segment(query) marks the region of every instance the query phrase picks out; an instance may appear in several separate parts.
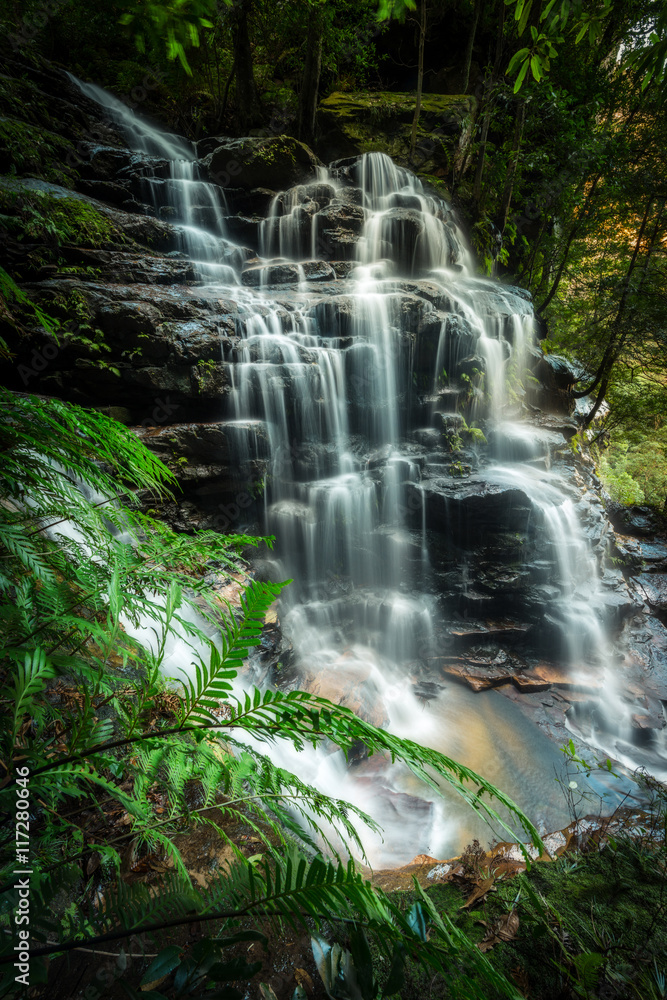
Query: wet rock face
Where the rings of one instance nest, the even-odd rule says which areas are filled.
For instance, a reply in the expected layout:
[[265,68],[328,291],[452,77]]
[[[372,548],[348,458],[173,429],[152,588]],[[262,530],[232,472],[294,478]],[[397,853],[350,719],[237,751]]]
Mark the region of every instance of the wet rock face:
[[314,282],[336,280],[336,274],[332,266],[327,261],[304,261],[299,264],[287,263],[287,262],[271,264],[251,265],[245,268],[241,277],[242,284],[252,287],[263,287],[269,285],[276,285],[297,283],[301,281]]
[[[140,420],[149,418],[159,399],[168,400],[168,413],[159,420],[173,419],[177,408],[180,416],[218,402],[230,388],[228,367],[222,361],[220,352],[236,338],[235,305],[199,293],[197,289],[186,285],[103,284],[71,280],[47,281],[29,287],[31,296],[56,317],[61,309],[76,308],[85,337],[81,339],[77,329],[63,334],[53,362],[32,368],[45,349],[44,336],[36,333],[24,350],[29,388],[39,384],[44,391],[57,391],[89,405],[124,405]],[[100,365],[100,354],[106,363]]]
[[306,180],[314,178],[319,161],[307,146],[288,136],[264,138],[244,138],[227,140],[203,158],[202,163],[211,182],[226,186],[231,183],[247,190],[265,187],[278,192]]
[[[145,425],[133,428],[144,444],[166,464],[175,476],[182,493],[179,518],[187,517],[189,526],[224,531],[239,517],[252,518],[257,517],[257,504],[261,497],[261,486],[267,473],[270,444],[266,426],[260,421],[234,422],[216,421],[176,423],[165,426],[154,425],[148,418]],[[244,447],[253,455],[241,468],[238,459],[239,449]],[[178,408],[170,416],[178,418]]]
[[[203,526],[223,531],[258,521],[275,495],[271,522],[289,550],[304,552],[308,538],[319,538],[315,560],[323,560],[329,536],[316,533],[316,515],[328,510],[333,533],[345,539],[349,524],[364,526],[356,542],[331,547],[328,583],[346,581],[346,561],[354,565],[365,586],[378,585],[377,567],[401,558],[403,591],[425,589],[439,608],[439,627],[400,652],[424,685],[458,681],[479,689],[511,686],[518,698],[569,690],[551,659],[567,659],[568,612],[556,571],[559,555],[533,491],[488,479],[489,461],[559,470],[573,487],[568,496],[590,551],[600,565],[608,542],[607,523],[587,479],[567,456],[565,441],[578,427],[569,414],[569,389],[580,374],[561,359],[525,351],[537,382],[513,401],[511,418],[523,418],[531,401],[552,410],[530,434],[486,424],[493,360],[478,346],[482,326],[500,346],[494,359],[504,373],[521,347],[522,324],[533,308],[526,291],[471,278],[456,282],[464,263],[449,206],[406,186],[404,176],[383,197],[381,213],[364,187],[364,162],[356,155],[335,163],[328,182],[318,178],[318,159],[304,145],[286,138],[207,139],[198,144],[189,189],[195,192],[191,222],[210,231],[209,256],[202,261],[188,244],[184,220],[173,207],[172,164],[162,157],[128,151],[111,133],[81,146],[78,192],[37,179],[22,182],[31,196],[72,199],[91,211],[93,240],[72,239],[29,275],[28,294],[54,316],[76,313],[77,326],[64,331],[55,357],[42,364],[45,339],[36,329],[19,346],[15,387],[52,392],[92,405],[113,408],[172,469],[184,495],[163,511],[181,531]],[[667,607],[667,561],[635,575],[630,593],[619,573],[606,572],[595,598],[598,617],[613,632],[628,630],[641,607],[661,616]],[[312,677],[313,690],[332,695],[380,725],[386,716],[370,677],[359,675],[343,657],[335,681]],[[340,616],[349,633],[373,621],[372,644],[391,657],[409,629],[392,629],[397,612],[369,601]],[[638,629],[630,647],[647,671],[654,666],[659,633]],[[368,259],[384,282],[381,309],[374,294],[359,294],[360,264]],[[346,493],[340,466],[341,438],[364,488]],[[449,271],[429,281],[431,259],[425,249],[433,235]],[[645,512],[622,516],[626,531],[648,538]],[[400,457],[385,444],[393,412]],[[201,178],[217,183],[215,197],[203,198]],[[384,516],[394,503],[400,511],[400,524]],[[290,484],[291,496],[279,496],[277,482]],[[28,382],[20,384],[19,365],[29,370]],[[345,412],[329,405],[338,393]],[[577,591],[570,606],[587,599]]]
[[442,479],[429,480],[423,487],[426,507],[427,526],[452,533],[456,543],[465,548],[473,547],[477,541],[499,530],[526,532],[533,513],[533,506],[529,498],[519,489],[512,489],[488,482],[482,477],[470,476],[460,483]]
[[[354,160],[356,155],[371,150],[379,150],[388,154],[397,162],[406,166],[415,165],[409,163],[411,123],[414,112],[414,95],[401,93],[333,93],[319,103],[318,122],[322,135],[318,150],[323,159],[328,160],[343,153],[346,158],[336,162],[341,174],[354,181]],[[417,171],[431,177],[445,177],[450,172],[475,100],[472,96],[424,95],[420,120],[420,133],[416,157]]]

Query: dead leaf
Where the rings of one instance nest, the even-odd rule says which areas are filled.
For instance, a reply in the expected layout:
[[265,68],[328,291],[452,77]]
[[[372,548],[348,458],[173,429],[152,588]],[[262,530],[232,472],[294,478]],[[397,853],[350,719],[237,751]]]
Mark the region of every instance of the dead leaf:
[[467,909],[471,908],[476,903],[484,900],[490,891],[494,890],[495,876],[492,875],[487,878],[480,881],[475,887],[462,908]]
[[162,984],[166,982],[169,977],[169,974],[166,974],[151,982],[147,984],[139,986],[140,992],[151,992],[156,989]]
[[519,928],[519,919],[514,909],[500,918],[487,932],[484,938],[478,945],[479,951],[486,952],[492,949],[497,943],[513,941],[517,936]]
[[86,870],[86,875],[89,876],[93,874],[100,865],[101,859],[99,852],[95,851],[91,855],[87,863]]
[[498,936],[504,941],[509,941],[513,940],[517,937],[519,926],[519,917],[513,909],[511,912],[500,918],[499,922]]
[[260,994],[264,1000],[277,1000],[276,994],[268,984],[264,983],[259,985]]
[[314,985],[310,976],[306,970],[300,968],[296,968],[294,973],[295,979],[299,986],[305,989],[309,996],[312,996],[314,992]]

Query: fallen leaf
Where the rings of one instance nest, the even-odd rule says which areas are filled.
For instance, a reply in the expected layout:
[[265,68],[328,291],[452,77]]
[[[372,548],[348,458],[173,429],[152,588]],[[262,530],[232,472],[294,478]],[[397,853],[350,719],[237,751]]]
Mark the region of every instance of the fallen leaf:
[[295,979],[299,986],[303,987],[310,997],[314,992],[314,985],[310,976],[306,970],[300,968],[296,968],[294,973]]
[[519,919],[515,911],[512,911],[504,915],[490,928],[484,938],[477,946],[482,953],[486,952],[490,950],[498,943],[512,941],[517,937],[519,928]]
[[465,903],[462,908],[469,909],[476,903],[484,900],[490,891],[494,889],[495,876],[492,875],[478,883]]
[[86,867],[86,875],[88,876],[92,875],[99,866],[101,862],[101,858],[99,852],[96,851],[91,854]]
[[260,994],[264,1000],[277,1000],[276,994],[268,984],[263,983],[259,985]]
[[509,941],[513,940],[517,937],[519,926],[519,917],[513,909],[511,912],[501,917],[499,921],[498,936],[504,941]]

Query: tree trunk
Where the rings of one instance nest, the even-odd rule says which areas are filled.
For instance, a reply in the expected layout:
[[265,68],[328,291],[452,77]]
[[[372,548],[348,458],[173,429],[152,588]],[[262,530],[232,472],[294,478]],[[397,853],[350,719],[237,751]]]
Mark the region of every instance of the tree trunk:
[[468,90],[473,49],[479,21],[484,5],[484,0],[475,0],[473,19],[464,57],[463,78],[461,92],[465,94]]
[[511,155],[507,170],[498,217],[498,227],[502,235],[506,226],[507,222],[520,155],[520,150],[526,114],[526,100],[520,100],[517,108]]
[[322,51],[325,23],[325,11],[323,3],[318,3],[310,9],[308,25],[306,48],[306,53],[299,103],[298,135],[300,139],[310,142],[314,136],[316,115],[321,68]]
[[262,115],[258,92],[254,78],[252,52],[249,35],[248,20],[252,5],[252,0],[236,0],[231,9],[234,58],[236,81],[236,108],[240,126],[243,130],[257,125],[261,120]]
[[505,18],[505,7],[504,0],[500,0],[499,22],[497,27],[496,48],[494,63],[490,78],[486,82],[486,93],[481,114],[482,126],[479,151],[473,190],[473,196],[475,204],[480,212],[482,205],[482,188],[486,159],[486,151],[488,136],[495,99],[494,92],[494,86],[499,75],[503,49],[503,38]]
[[[612,324],[612,332],[601,362],[592,384],[584,390],[575,391],[571,394],[573,398],[583,398],[599,386],[595,402],[584,421],[584,427],[588,427],[595,417],[605,397],[609,383],[612,370],[622,351],[628,336],[628,326],[624,330],[622,323],[628,300],[632,275],[636,265],[644,234],[647,226],[654,197],[653,192],[649,197],[635,245],[632,257],[624,281],[623,289],[617,312]],[[648,253],[652,253],[653,245],[651,244]]]
[[487,96],[487,102],[482,115],[482,126],[480,138],[480,146],[475,174],[473,189],[473,197],[475,205],[480,209],[482,204],[482,185],[485,165],[486,153],[492,110],[492,98]]
[[422,0],[419,35],[418,64],[417,89],[417,93],[415,109],[412,126],[410,144],[410,161],[413,162],[416,143],[417,130],[421,109],[422,97],[424,62],[424,50],[426,33],[427,15],[426,6],[427,0]]
[[561,260],[553,282],[544,301],[537,308],[537,313],[541,314],[549,305],[557,291],[566,266],[570,248],[577,234],[590,213],[592,204],[597,187],[602,175],[598,173],[594,179],[587,193],[583,209],[579,213],[566,241]]

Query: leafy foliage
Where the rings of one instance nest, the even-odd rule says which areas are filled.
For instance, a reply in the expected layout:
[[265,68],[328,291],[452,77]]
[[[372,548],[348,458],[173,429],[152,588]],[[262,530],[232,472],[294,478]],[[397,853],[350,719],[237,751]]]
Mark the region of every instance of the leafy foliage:
[[[54,400],[18,395],[0,390],[2,453],[0,627],[4,638],[1,759],[7,776],[0,788],[0,808],[11,817],[19,787],[28,789],[31,817],[32,960],[79,946],[158,932],[185,922],[222,920],[231,927],[241,918],[283,921],[294,927],[342,921],[365,927],[392,958],[396,988],[410,948],[449,982],[468,984],[468,973],[451,964],[455,957],[507,997],[517,993],[452,925],[432,911],[427,898],[407,917],[339,856],[341,849],[364,856],[360,825],[376,826],[358,807],[325,796],[279,766],[257,748],[283,740],[298,748],[327,741],[347,753],[357,741],[402,763],[433,788],[451,784],[476,810],[504,826],[491,803],[494,798],[539,846],[538,832],[508,798],[471,770],[442,755],[373,727],[343,708],[303,692],[242,691],[238,678],[246,658],[259,641],[266,613],[285,585],[249,581],[237,604],[219,600],[205,582],[204,568],[213,565],[238,577],[245,572],[239,549],[260,539],[205,533],[180,537],[142,512],[139,499],[171,490],[174,478],[127,429],[100,414]],[[174,971],[177,996],[204,982],[222,983],[254,975],[256,966],[224,957],[225,939],[205,943],[184,957],[161,951],[159,967]],[[172,836],[196,822],[213,828],[235,857],[206,890],[195,889]],[[173,869],[161,881],[159,895],[125,883],[119,871],[130,844],[133,856],[168,856]],[[87,888],[65,909],[62,892],[78,882],[92,853],[98,856],[104,875],[104,907],[87,906]],[[13,836],[0,844],[0,895],[13,927],[15,848]],[[262,844],[263,856],[247,860],[227,830],[235,820],[250,828]],[[11,939],[6,937],[0,955],[7,988],[13,981]],[[116,809],[124,815],[121,831],[110,834],[109,817]],[[185,643],[178,658],[167,658],[174,641]],[[464,995],[483,996],[476,985]]]
[[[21,329],[21,319],[15,313],[16,307],[32,316],[47,333],[55,336],[59,325],[58,321],[44,312],[37,304],[33,302],[4,269],[0,267],[0,320],[15,329]],[[0,336],[0,356],[8,360],[12,355],[4,339]]]
[[130,8],[122,14],[120,21],[124,25],[133,27],[135,41],[140,52],[145,53],[148,47],[156,44],[165,45],[167,57],[170,61],[177,60],[188,75],[192,72],[187,56],[187,50],[200,45],[200,34],[203,29],[210,29],[214,26],[211,18],[215,16],[216,5],[210,0],[173,0],[169,3],[155,3],[150,0],[143,0],[138,9],[136,4],[125,4]]

